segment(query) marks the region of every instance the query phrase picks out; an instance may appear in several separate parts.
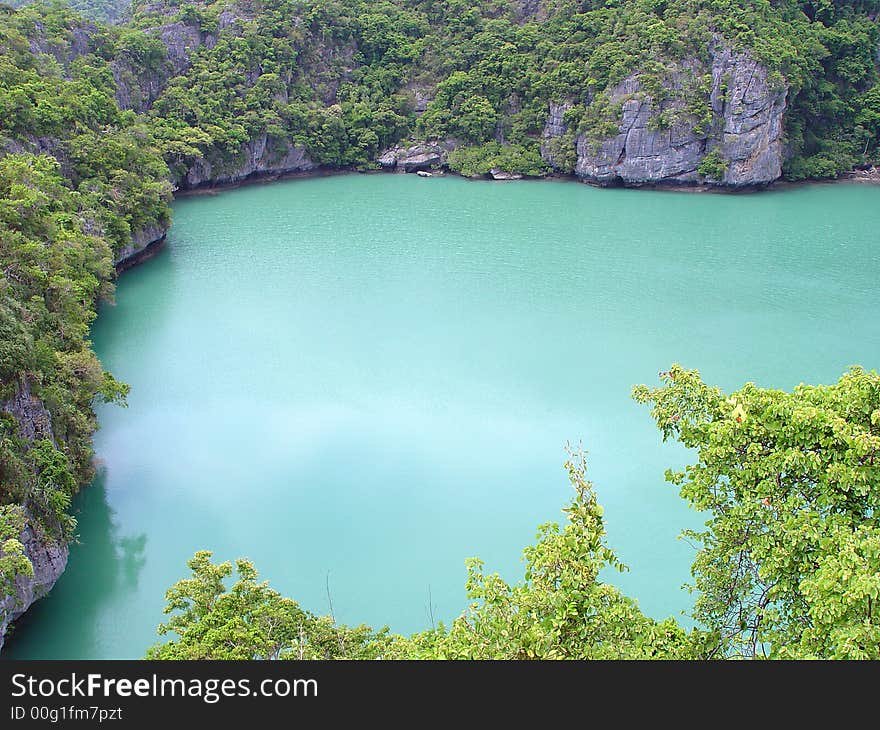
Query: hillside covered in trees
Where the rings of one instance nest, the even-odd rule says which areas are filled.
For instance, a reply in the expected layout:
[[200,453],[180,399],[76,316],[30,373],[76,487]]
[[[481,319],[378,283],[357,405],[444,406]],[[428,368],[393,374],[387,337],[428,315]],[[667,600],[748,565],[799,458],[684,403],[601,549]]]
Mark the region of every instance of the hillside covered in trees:
[[109,3],[0,5],[0,525],[0,629],[52,586],[66,562],[66,543],[76,528],[67,511],[72,495],[91,478],[95,398],[124,402],[127,387],[105,372],[89,347],[89,330],[99,299],[111,297],[116,267],[163,235],[170,224],[169,203],[174,190],[320,168],[411,171],[442,166],[468,176],[508,177],[564,174],[603,184],[660,184],[750,187],[786,180],[831,177],[877,159],[880,152],[877,0],[814,3],[795,0],[636,0],[576,1],[258,0],[182,3],[158,0],[126,7]]

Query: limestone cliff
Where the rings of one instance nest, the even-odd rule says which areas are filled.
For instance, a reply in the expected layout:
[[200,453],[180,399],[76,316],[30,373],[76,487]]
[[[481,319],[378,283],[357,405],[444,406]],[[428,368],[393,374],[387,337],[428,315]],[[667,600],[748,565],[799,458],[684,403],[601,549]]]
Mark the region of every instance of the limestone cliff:
[[447,162],[448,154],[456,145],[454,141],[447,140],[442,142],[429,142],[395,146],[385,151],[378,157],[377,161],[381,168],[388,171],[405,172],[416,172],[422,170],[434,169],[445,166]]
[[[34,602],[48,593],[54,585],[66,566],[68,555],[67,541],[59,535],[54,535],[41,526],[38,520],[34,519],[25,505],[23,505],[26,521],[19,539],[34,571],[31,576],[18,575],[14,581],[14,589],[12,593],[0,595],[0,648],[2,648],[8,624],[26,611]],[[46,438],[54,440],[50,414],[38,397],[32,394],[29,382],[25,379],[19,384],[12,398],[0,403],[0,409],[12,415],[18,425],[19,437],[27,443]]]
[[153,252],[157,250],[165,238],[168,229],[166,225],[156,222],[132,233],[130,244],[115,254],[114,263],[118,273],[150,257]]
[[[608,109],[619,109],[616,135],[597,140],[589,128],[575,136],[576,160],[573,171],[580,179],[601,184],[707,184],[730,187],[756,186],[771,183],[780,177],[783,158],[783,116],[786,108],[787,88],[781,83],[773,84],[766,70],[748,54],[713,45],[710,65],[695,60],[674,64],[663,80],[661,92],[649,93],[638,71],[611,89],[607,96]],[[561,167],[559,148],[551,143],[569,131],[564,119],[567,103],[552,104],[543,136],[542,155],[552,166]]]
[[245,145],[241,153],[230,161],[205,159],[197,160],[181,177],[177,182],[180,188],[189,189],[207,185],[219,185],[235,183],[256,176],[280,175],[313,170],[319,166],[308,157],[305,149],[287,141],[280,141],[263,134]]

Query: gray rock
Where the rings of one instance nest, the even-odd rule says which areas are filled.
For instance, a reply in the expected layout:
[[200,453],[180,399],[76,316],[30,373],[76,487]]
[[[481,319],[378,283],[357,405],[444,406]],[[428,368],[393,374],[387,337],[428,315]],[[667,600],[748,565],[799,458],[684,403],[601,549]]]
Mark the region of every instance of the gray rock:
[[503,170],[500,168],[492,168],[489,173],[493,180],[518,180],[523,178],[522,174],[515,172],[511,172]]
[[[737,53],[715,43],[711,50],[711,67],[693,59],[673,66],[664,83],[667,93],[657,104],[642,87],[638,73],[633,74],[609,91],[610,102],[621,106],[617,135],[599,141],[591,140],[588,133],[577,136],[575,174],[584,180],[601,184],[708,184],[735,187],[769,184],[780,177],[784,152],[782,140],[782,120],[786,105],[787,89],[783,86],[776,88],[769,82],[767,70],[744,52]],[[564,135],[566,128],[562,117],[568,104],[551,104],[542,139],[542,155],[552,166],[555,162],[550,140]],[[711,78],[711,88],[705,100],[711,110],[711,122],[699,128],[701,121],[691,112],[694,95],[707,93],[697,90],[696,81],[705,76]],[[704,178],[697,172],[703,158],[716,148],[727,166],[721,179]]]
[[17,422],[20,437],[27,442],[44,439],[54,440],[52,426],[51,415],[41,400],[32,393],[29,381],[25,377],[17,386],[15,394],[8,400],[0,402],[0,410],[11,414]]
[[63,538],[51,536],[40,527],[32,517],[26,513],[27,520],[20,537],[25,553],[33,566],[33,576],[17,576],[14,581],[14,592],[0,596],[0,649],[2,649],[5,635],[8,625],[23,614],[33,603],[47,595],[65,569],[69,554],[67,542]]
[[397,163],[397,153],[395,149],[392,149],[385,152],[377,158],[377,161],[380,166],[385,169],[391,169],[395,167]]
[[[720,147],[721,156],[729,162],[722,183],[733,186],[759,185],[774,181],[780,177],[784,156],[783,139],[783,119],[787,98],[787,87],[775,87],[770,83],[766,69],[745,53],[735,54],[725,49],[715,54],[712,67],[713,83],[711,98],[713,112],[723,119]],[[728,91],[725,98],[721,86],[726,79]]]
[[114,258],[114,265],[117,271],[121,271],[145,259],[152,250],[165,239],[169,227],[158,223],[154,223],[132,233],[130,244],[118,252]]
[[413,172],[439,168],[446,165],[449,151],[455,148],[456,142],[449,140],[440,142],[417,144],[409,146],[396,146],[385,151],[377,159],[378,164],[385,169],[396,169],[402,172]]
[[[51,535],[39,525],[36,519],[25,509],[25,525],[19,538],[33,567],[33,576],[17,576],[14,581],[14,590],[10,593],[0,594],[0,649],[3,645],[3,640],[8,624],[24,613],[34,602],[48,593],[65,568],[68,556],[67,541],[59,535]],[[9,399],[0,403],[0,409],[12,415],[16,420],[20,437],[27,442],[43,439],[55,440],[52,428],[51,416],[42,401],[32,393],[29,381],[25,378],[19,383],[14,395]]]
[[46,35],[46,29],[43,23],[35,22],[29,35],[29,46],[31,53],[36,55],[43,54],[52,56],[66,70],[75,58],[90,53],[94,50],[93,40],[97,32],[97,26],[91,21],[81,18],[70,30],[67,44],[61,44],[50,41]]
[[[693,131],[696,120],[688,116],[666,129],[652,129],[653,107],[650,97],[642,95],[637,77],[630,77],[611,92],[612,103],[622,102],[622,114],[618,135],[597,144],[592,142],[585,133],[577,138],[577,162],[575,173],[578,177],[600,183],[610,183],[620,179],[629,184],[640,184],[660,181],[699,182],[697,167],[705,152],[705,140]],[[681,112],[685,102],[675,96],[661,104],[659,111]]]
[[532,20],[536,20],[541,23],[548,18],[549,12],[548,7],[549,3],[544,0],[516,0],[514,4],[514,9],[517,22],[522,23]]
[[235,183],[251,177],[262,175],[277,175],[314,170],[319,166],[309,158],[306,150],[287,141],[279,141],[264,134],[245,145],[242,152],[231,166],[227,163],[214,163],[206,159],[198,160],[186,173],[180,185],[185,188],[193,188],[209,184],[214,185]]
[[411,172],[421,170],[426,170],[432,167],[437,166],[443,161],[443,156],[438,152],[423,152],[425,153],[412,154],[397,158],[397,166],[407,172]]
[[139,113],[145,112],[154,101],[159,97],[167,82],[168,77],[164,74],[144,74],[134,69],[125,57],[118,57],[112,61],[110,65],[113,75],[116,89],[115,94],[116,101],[121,109],[131,109]]
[[549,106],[549,112],[547,121],[541,137],[545,140],[562,136],[566,130],[566,126],[564,122],[564,114],[572,106],[572,102],[554,103],[551,102]]
[[202,45],[202,37],[199,28],[176,21],[151,29],[150,32],[158,36],[166,47],[167,58],[171,69],[171,76],[176,76],[181,74],[190,67],[192,54]]

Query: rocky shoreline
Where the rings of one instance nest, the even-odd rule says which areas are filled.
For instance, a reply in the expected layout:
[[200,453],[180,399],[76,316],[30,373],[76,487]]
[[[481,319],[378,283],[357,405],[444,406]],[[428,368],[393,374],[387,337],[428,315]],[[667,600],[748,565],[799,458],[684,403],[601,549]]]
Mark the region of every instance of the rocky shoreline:
[[[633,184],[618,183],[612,184],[585,179],[572,174],[553,173],[539,177],[533,176],[504,177],[488,174],[477,177],[469,177],[450,170],[444,165],[440,167],[429,168],[443,175],[453,176],[475,182],[539,181],[557,181],[574,182],[602,188],[623,188],[637,190],[649,190],[693,194],[707,193],[728,195],[751,194],[768,191],[789,189],[811,185],[851,183],[880,184],[880,168],[872,166],[865,169],[857,169],[832,179],[811,179],[799,181],[775,180],[767,183],[730,187],[684,181],[663,180],[651,183]],[[287,172],[267,172],[257,171],[247,176],[224,182],[205,181],[196,186],[179,189],[174,192],[174,197],[179,198],[213,195],[251,185],[263,185],[285,180],[308,179],[350,174],[376,175],[383,174],[409,174],[418,171],[389,167],[366,171],[342,168],[313,167],[307,170],[294,170]],[[114,264],[118,274],[139,264],[157,254],[164,246],[169,228],[149,228],[155,235],[151,238],[140,231],[132,239],[141,242],[125,249],[117,255]]]

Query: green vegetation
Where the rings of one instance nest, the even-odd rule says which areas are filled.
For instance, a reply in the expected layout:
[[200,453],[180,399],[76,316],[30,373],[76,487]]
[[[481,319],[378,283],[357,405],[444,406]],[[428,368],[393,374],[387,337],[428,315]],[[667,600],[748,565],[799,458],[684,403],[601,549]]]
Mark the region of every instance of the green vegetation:
[[716,148],[706,154],[698,166],[698,173],[702,176],[714,180],[722,180],[727,167],[727,162],[723,157],[718,149]]
[[231,563],[212,564],[210,551],[200,551],[188,562],[193,577],[180,581],[165,594],[168,604],[164,612],[175,615],[159,628],[159,633],[177,635],[173,640],[150,649],[147,659],[374,659],[380,657],[387,639],[387,632],[375,633],[366,627],[349,628],[337,625],[331,617],[318,617],[300,608],[296,602],[281,596],[265,583],[257,583],[257,573],[250,561],[238,560],[235,567],[238,579],[227,591],[223,582],[234,572]]
[[[123,400],[128,389],[104,372],[89,346],[88,335],[98,299],[112,296],[113,254],[129,244],[132,233],[148,225],[168,223],[170,191],[167,168],[151,141],[149,129],[133,112],[120,110],[114,98],[113,79],[105,60],[119,34],[108,30],[89,35],[89,53],[73,58],[64,55],[73,37],[86,27],[80,19],[60,6],[27,9],[3,16],[0,28],[0,141],[5,151],[0,160],[0,402],[23,392],[35,396],[47,410],[54,438],[28,444],[21,439],[17,419],[4,409],[0,423],[0,501],[8,524],[13,512],[38,518],[49,532],[72,534],[74,522],[66,511],[73,493],[92,476],[91,435],[95,427],[92,404],[96,397],[106,401]],[[35,54],[29,49],[34,42],[59,54]]]
[[485,175],[494,169],[536,177],[542,176],[548,172],[549,166],[544,162],[536,148],[516,145],[502,145],[497,142],[488,142],[480,147],[465,147],[459,148],[450,153],[448,162],[450,169],[468,177],[479,177]]
[[[73,10],[79,13],[84,17],[99,21],[113,23],[122,21],[128,13],[131,4],[130,0],[67,0],[66,4]],[[31,4],[33,0],[11,0],[10,5],[17,8]]]
[[747,385],[728,396],[677,365],[664,374],[661,388],[635,387],[635,400],[648,404],[662,434],[696,451],[697,461],[682,472],[667,472],[667,478],[693,507],[707,516],[705,530],[683,534],[699,546],[692,570],[697,628],[687,633],[672,618],[659,622],[644,615],[634,601],[598,578],[604,568],[625,569],[605,541],[603,511],[587,478],[584,454],[574,452],[565,466],[576,495],[565,511],[568,523],[542,525],[535,545],[524,550],[525,577],[513,586],[495,574],[486,575],[480,560],[469,561],[467,587],[471,607],[451,624],[407,637],[337,625],[332,617],[316,618],[260,583],[250,562],[239,562],[240,581],[228,590],[222,585],[232,566],[210,564],[210,553],[198,553],[190,563],[193,576],[168,590],[166,613],[176,614],[159,632],[176,631],[177,637],[150,650],[152,658],[262,658],[581,659],[687,659],[760,658],[880,659],[880,471],[874,461],[880,453],[880,375],[854,368],[831,386],[799,386],[790,393]]

